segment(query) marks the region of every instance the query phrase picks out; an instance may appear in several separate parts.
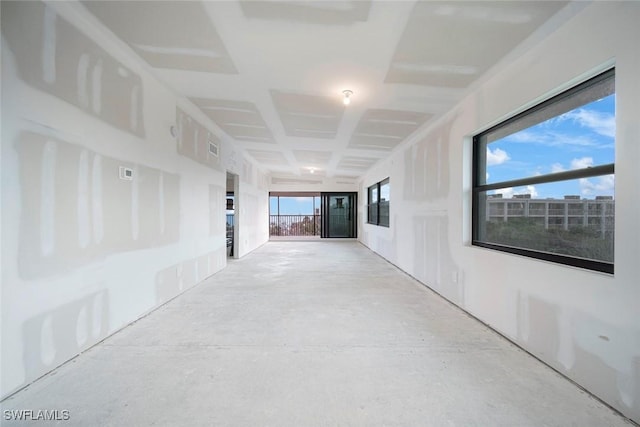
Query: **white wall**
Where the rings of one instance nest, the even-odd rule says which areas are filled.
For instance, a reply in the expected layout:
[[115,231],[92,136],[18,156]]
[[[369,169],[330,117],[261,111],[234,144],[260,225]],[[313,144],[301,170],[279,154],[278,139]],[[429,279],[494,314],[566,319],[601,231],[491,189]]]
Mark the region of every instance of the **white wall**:
[[240,228],[239,238],[237,239],[238,247],[238,256],[243,256],[268,241],[269,237],[269,211],[268,176],[257,169],[255,165],[247,160],[244,160],[242,173],[240,174],[239,191],[239,196],[237,199],[236,213]]
[[269,186],[269,191],[276,192],[358,192],[358,186],[357,179],[350,179],[330,177],[316,177],[308,175],[301,178],[297,183],[295,179],[284,179],[276,177],[272,177]]
[[[360,184],[360,241],[451,301],[485,322],[634,420],[640,422],[640,283],[638,276],[640,261],[640,142],[640,54],[638,48],[640,37],[640,2],[594,2],[510,63],[495,70],[487,80],[438,123],[401,147],[367,174]],[[605,69],[613,63],[616,67],[616,190],[615,276],[602,274],[470,246],[471,182],[471,136],[506,117]],[[366,225],[366,188],[388,176],[391,184],[391,226],[387,228]]]
[[[35,2],[2,3],[2,160],[1,275],[1,368],[0,394],[3,398],[226,266],[225,215],[226,171],[240,175],[240,255],[246,254],[268,240],[268,196],[265,175],[229,141],[214,136],[212,123],[186,99],[179,98],[156,80],[122,43],[95,29],[67,3],[55,2],[47,7]],[[220,145],[220,157],[210,156],[206,150],[209,137]],[[119,179],[120,165],[134,169],[133,181]],[[178,125],[178,139],[170,136],[170,125]]]

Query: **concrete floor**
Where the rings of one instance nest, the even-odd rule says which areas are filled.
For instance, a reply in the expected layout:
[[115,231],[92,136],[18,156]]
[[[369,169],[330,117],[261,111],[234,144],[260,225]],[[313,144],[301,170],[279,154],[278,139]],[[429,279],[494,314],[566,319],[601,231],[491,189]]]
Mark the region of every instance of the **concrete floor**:
[[59,424],[69,426],[344,426],[622,426],[631,424],[564,378],[445,301],[356,242],[270,242],[174,300],[3,402],[2,409],[68,409],[72,418]]

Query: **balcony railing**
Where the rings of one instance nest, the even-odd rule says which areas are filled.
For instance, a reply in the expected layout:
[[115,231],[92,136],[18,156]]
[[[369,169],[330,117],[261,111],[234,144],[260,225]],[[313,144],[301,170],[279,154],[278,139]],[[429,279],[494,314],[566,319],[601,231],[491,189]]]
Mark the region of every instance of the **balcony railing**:
[[321,236],[321,215],[316,215],[310,214],[308,215],[270,215],[270,236]]

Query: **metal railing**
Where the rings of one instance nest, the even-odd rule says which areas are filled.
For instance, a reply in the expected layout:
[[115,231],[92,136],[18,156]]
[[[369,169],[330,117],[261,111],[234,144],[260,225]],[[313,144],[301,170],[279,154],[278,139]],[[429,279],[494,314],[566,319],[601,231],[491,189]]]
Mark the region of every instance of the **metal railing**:
[[321,236],[321,215],[316,215],[310,214],[308,215],[270,215],[270,236]]

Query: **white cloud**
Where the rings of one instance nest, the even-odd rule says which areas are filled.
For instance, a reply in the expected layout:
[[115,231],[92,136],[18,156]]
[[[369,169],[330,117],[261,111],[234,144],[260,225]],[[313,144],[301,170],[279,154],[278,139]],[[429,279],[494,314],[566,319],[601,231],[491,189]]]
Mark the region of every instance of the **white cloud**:
[[507,198],[512,198],[514,192],[513,188],[509,187],[510,188],[506,188],[498,190],[495,191],[495,194],[502,194],[502,197],[506,199]]
[[615,116],[611,114],[585,109],[580,109],[566,113],[561,117],[565,118],[572,119],[584,127],[586,127],[601,135],[613,138],[615,135],[616,126],[615,125]]
[[497,148],[492,151],[488,146],[486,156],[487,166],[491,166],[498,165],[504,163],[510,159],[509,155],[503,149]]
[[542,140],[545,145],[553,147],[561,146],[565,147],[569,146],[578,147],[597,147],[602,145],[594,141],[589,135],[573,135],[565,133],[555,132],[548,132]]
[[536,132],[529,130],[523,130],[516,133],[512,134],[507,137],[510,141],[515,142],[524,143],[541,142],[545,135],[540,132]]
[[500,189],[495,191],[495,194],[502,194],[502,198],[506,199],[513,198],[514,194],[520,195],[525,194],[530,194],[532,198],[537,198],[538,194],[537,190],[534,185],[530,185],[525,187],[520,187],[515,189],[511,187],[507,188]]
[[580,169],[582,169],[593,166],[594,162],[592,157],[585,157],[581,158],[576,158],[572,159],[570,168],[573,170]]
[[555,163],[551,165],[551,171],[552,173],[556,173],[565,171],[565,168],[559,163]]
[[[523,194],[530,194],[531,196],[531,198],[536,198],[538,197],[538,193],[534,185],[528,185],[526,188],[526,192]],[[519,193],[522,194],[524,193]]]
[[607,175],[605,176],[597,177],[597,181],[595,182],[591,179],[583,178],[579,181],[581,190],[581,194],[586,196],[603,195],[613,195],[614,191],[615,183],[615,179],[614,175]]

